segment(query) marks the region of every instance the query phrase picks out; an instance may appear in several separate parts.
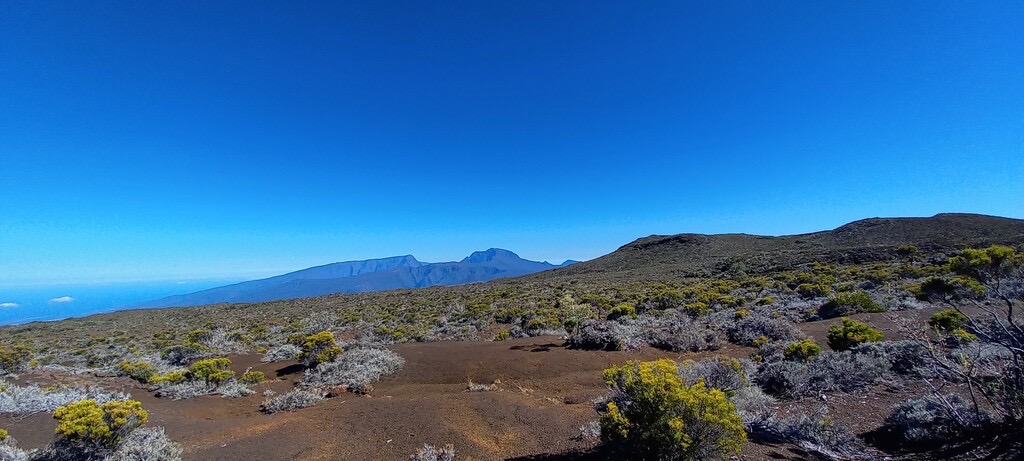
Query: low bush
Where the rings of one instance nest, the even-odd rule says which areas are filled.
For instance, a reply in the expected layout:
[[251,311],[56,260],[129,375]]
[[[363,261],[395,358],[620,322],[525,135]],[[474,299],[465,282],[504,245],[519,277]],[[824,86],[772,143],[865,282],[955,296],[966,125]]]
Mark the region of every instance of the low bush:
[[302,350],[298,357],[303,364],[308,367],[315,367],[319,364],[329,362],[341,355],[342,351],[337,345],[333,334],[329,331],[321,331],[321,332],[305,337],[302,346]]
[[962,329],[965,325],[968,319],[966,315],[954,309],[946,309],[931,316],[928,321],[929,326],[936,330],[944,332],[951,332],[958,329]]
[[597,320],[587,320],[568,337],[567,347],[575,349],[616,351],[626,349],[632,335],[628,333],[629,327],[620,323]]
[[800,447],[809,452],[817,454],[814,458],[839,460],[872,459],[864,457],[865,448],[862,442],[853,433],[841,426],[836,425],[831,419],[822,417],[813,418],[805,415],[794,418],[786,419],[779,419],[773,416],[769,416],[755,422],[749,428],[752,437],[771,442],[787,442]]
[[18,343],[9,345],[0,345],[0,376],[10,373],[16,373],[23,370],[33,356],[32,348],[25,344]]
[[238,379],[239,382],[246,385],[254,385],[266,381],[267,378],[265,372],[249,370],[244,373]]
[[123,360],[115,368],[120,375],[129,377],[130,378],[141,383],[148,383],[153,376],[157,374],[157,369],[151,364],[145,361],[139,361]]
[[871,342],[858,345],[851,350],[855,355],[872,356],[885,361],[889,364],[891,370],[898,375],[916,377],[927,377],[931,375],[931,371],[921,365],[921,358],[927,354],[927,347],[918,341],[908,340],[888,341]]
[[821,353],[821,347],[812,340],[808,339],[797,341],[788,344],[784,350],[783,355],[786,360],[794,360],[807,361],[817,356]]
[[302,353],[301,347],[293,344],[284,344],[273,348],[266,352],[261,359],[263,363],[282,361],[295,359],[297,357]]
[[188,369],[188,375],[190,379],[216,385],[227,381],[235,376],[234,372],[227,368],[232,364],[229,358],[217,358],[205,359],[194,362]]
[[495,341],[503,341],[511,338],[511,333],[507,330],[502,330],[495,335],[493,339]]
[[105,461],[180,461],[183,449],[180,445],[168,439],[163,427],[141,428],[134,431],[124,438],[120,445],[114,453],[107,457]]
[[727,331],[728,338],[733,343],[752,347],[758,339],[763,337],[773,341],[786,341],[801,338],[802,334],[792,323],[784,319],[770,317],[762,315],[754,315],[738,320]]
[[885,378],[890,370],[890,364],[884,358],[865,354],[858,354],[848,351],[821,354],[808,361],[775,361],[762,363],[756,372],[755,381],[764,391],[773,396],[786,399],[796,399],[826,391],[835,391],[850,392],[865,387]]
[[424,446],[420,448],[408,458],[411,461],[455,461],[456,452],[453,445],[449,444],[439,448],[425,443]]
[[915,442],[919,443],[948,441],[957,438],[966,427],[977,427],[981,425],[982,421],[964,418],[975,414],[969,403],[958,395],[952,394],[939,397],[933,396],[917,399],[904,401],[896,405],[886,419],[884,428],[891,433],[909,442]]
[[295,389],[286,393],[272,397],[264,401],[261,405],[261,411],[270,414],[276,413],[282,411],[289,411],[297,409],[304,408],[314,405],[324,399],[323,395],[317,392],[301,389]]
[[98,387],[60,387],[52,389],[44,389],[34,385],[18,386],[0,381],[0,413],[6,413],[21,415],[53,411],[57,408],[81,400],[90,399],[102,404],[114,401],[126,400],[130,398],[129,394],[118,392],[110,392]]
[[678,365],[679,375],[687,386],[691,386],[702,380],[709,388],[721,390],[729,396],[749,384],[747,376],[743,366],[738,360],[726,357],[718,357],[697,362],[686,361]]
[[216,393],[220,394],[223,397],[232,398],[236,398],[254,394],[255,392],[245,384],[233,379],[222,384],[216,388]]
[[375,348],[357,348],[348,351],[339,357],[335,361],[323,363],[312,369],[307,370],[303,378],[303,384],[309,386],[345,386],[356,392],[363,392],[368,385],[384,376],[398,371],[405,363],[403,358],[390,350]]
[[885,312],[885,309],[874,301],[867,292],[861,291],[854,291],[850,292],[841,292],[830,296],[829,300],[818,309],[818,316],[824,319],[828,319],[838,317],[843,317],[858,313],[871,312],[869,313]]
[[840,324],[833,325],[829,328],[827,337],[830,348],[837,351],[847,350],[864,343],[882,341],[884,336],[882,332],[869,326],[863,322],[848,318],[842,318]]
[[691,460],[720,458],[728,454],[738,452],[746,441],[742,421],[734,406],[722,391],[708,388],[702,381],[688,387],[678,375],[679,371],[671,360],[664,359],[651,362],[630,362],[623,366],[605,370],[605,381],[613,390],[612,401],[606,403],[600,418],[601,437],[610,449],[632,459],[668,459]]
[[135,400],[117,401],[100,404],[95,401],[87,399],[61,406],[55,410],[53,416],[57,421],[56,432],[61,442],[74,446],[81,447],[84,451],[89,452],[115,448],[125,436],[148,420],[148,412],[142,408],[141,403]]
[[641,327],[643,335],[642,341],[653,347],[674,352],[694,352],[716,350],[721,347],[720,334],[704,325],[697,324],[685,317],[669,317],[661,318],[645,327]]
[[197,359],[207,356],[210,352],[209,348],[201,344],[190,342],[185,343],[168,347],[161,351],[161,358],[171,364],[179,366],[185,366]]
[[149,384],[163,385],[185,383],[188,379],[188,375],[186,370],[174,370],[163,374],[152,375],[149,380]]
[[637,318],[637,311],[635,307],[627,303],[621,303],[613,308],[610,312],[607,317],[608,320],[613,320],[617,319],[621,317]]

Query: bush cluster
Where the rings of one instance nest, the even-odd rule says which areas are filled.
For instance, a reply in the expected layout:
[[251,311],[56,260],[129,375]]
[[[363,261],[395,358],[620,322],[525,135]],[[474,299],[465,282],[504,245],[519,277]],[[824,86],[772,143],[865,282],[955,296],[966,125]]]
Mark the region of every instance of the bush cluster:
[[840,324],[832,325],[828,330],[827,336],[829,345],[833,350],[840,351],[847,350],[864,343],[882,341],[884,336],[881,331],[871,327],[865,323],[860,321],[848,318],[842,318]]
[[828,319],[838,317],[843,317],[859,313],[872,313],[883,312],[886,310],[874,301],[867,292],[859,291],[843,292],[837,293],[831,296],[828,301],[819,308],[817,315],[823,319]]
[[613,400],[606,403],[600,418],[601,439],[613,450],[632,459],[668,459],[693,460],[718,458],[739,451],[746,440],[742,421],[735,407],[721,390],[709,388],[701,381],[688,387],[678,375],[679,370],[671,360],[664,359],[651,362],[630,362],[623,366],[605,370],[605,381],[614,391]]
[[302,350],[298,358],[306,367],[315,367],[322,363],[330,362],[342,354],[341,348],[337,346],[333,333],[329,331],[321,331],[321,332],[307,336],[302,340]]

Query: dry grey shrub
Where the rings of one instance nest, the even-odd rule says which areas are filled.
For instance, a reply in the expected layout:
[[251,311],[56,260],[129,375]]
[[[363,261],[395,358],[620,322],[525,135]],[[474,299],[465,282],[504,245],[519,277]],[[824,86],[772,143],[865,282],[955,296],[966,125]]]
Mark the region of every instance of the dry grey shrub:
[[255,391],[248,386],[239,382],[235,379],[232,379],[220,385],[216,390],[217,393],[227,398],[237,398],[255,394]]
[[301,327],[304,333],[308,335],[318,333],[324,331],[331,331],[335,329],[339,323],[339,318],[336,313],[329,311],[320,311],[314,313],[300,321]]
[[684,361],[678,365],[679,375],[687,385],[691,386],[702,380],[709,387],[721,390],[728,394],[750,385],[744,366],[740,361],[728,358],[719,357],[713,359],[698,361]]
[[320,364],[316,367],[305,372],[302,383],[306,386],[346,386],[351,390],[360,392],[369,384],[384,376],[395,372],[401,369],[405,362],[403,358],[390,350],[377,348],[357,348],[346,351],[333,361]]
[[979,419],[969,403],[958,395],[951,394],[904,401],[895,405],[885,422],[886,429],[908,441],[915,442],[938,442],[955,439],[965,429],[980,428],[988,418]]
[[449,444],[439,448],[433,446],[425,443],[422,448],[418,449],[414,454],[410,455],[409,460],[412,461],[454,461],[456,453],[453,445]]
[[683,314],[674,311],[656,315],[642,315],[635,319],[624,317],[612,321],[604,320],[587,320],[569,336],[567,344],[571,348],[590,350],[634,350],[646,345],[672,351],[697,351],[714,350],[720,348],[720,341],[716,332],[705,324],[695,322]]
[[852,460],[877,459],[856,436],[844,427],[835,424],[825,415],[811,418],[805,414],[795,418],[780,419],[770,415],[766,415],[759,420],[747,425],[747,430],[752,438],[775,443],[786,442],[799,446],[812,454],[812,458]]
[[260,360],[264,363],[282,361],[295,359],[301,352],[301,348],[292,344],[283,344],[267,351]]
[[788,320],[760,315],[752,315],[752,316],[738,320],[726,332],[730,341],[737,344],[751,346],[755,341],[763,336],[773,341],[787,341],[797,339],[801,339],[805,336]]
[[217,386],[213,384],[202,381],[186,381],[181,383],[167,385],[162,387],[155,392],[156,396],[163,398],[168,398],[172,400],[183,400],[205,395],[216,393]]
[[105,461],[181,461],[182,447],[178,444],[168,439],[163,427],[155,428],[140,428],[130,433],[121,443],[111,457],[107,457]]
[[286,393],[269,398],[262,403],[261,410],[266,413],[271,414],[282,411],[289,411],[297,409],[304,408],[314,405],[324,399],[323,395],[319,393],[303,389],[294,389]]
[[100,403],[131,399],[130,394],[119,392],[109,392],[102,388],[94,386],[78,387],[61,387],[51,390],[45,390],[35,385],[19,386],[0,380],[0,413],[10,413],[18,415],[25,415],[43,412],[52,412],[58,407],[84,399],[92,399]]
[[14,446],[0,443],[0,461],[29,461],[29,454],[22,450]]
[[756,373],[755,380],[760,387],[769,394],[779,398],[792,399],[814,395],[826,391],[835,391],[850,392],[886,379],[890,376],[891,365],[885,358],[867,354],[858,354],[850,351],[826,352],[806,362],[781,360],[762,363]]

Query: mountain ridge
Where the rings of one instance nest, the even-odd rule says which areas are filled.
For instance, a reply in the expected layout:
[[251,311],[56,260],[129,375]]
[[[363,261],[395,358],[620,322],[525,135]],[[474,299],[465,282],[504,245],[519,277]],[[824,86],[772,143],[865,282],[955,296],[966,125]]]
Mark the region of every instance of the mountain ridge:
[[223,303],[257,302],[309,297],[335,293],[355,293],[403,288],[422,288],[440,285],[456,285],[494,280],[498,278],[519,276],[565,266],[571,259],[561,265],[525,260],[509,250],[491,248],[483,251],[477,251],[458,262],[424,263],[409,255],[364,260],[337,262],[303,269],[272,277],[233,284],[181,295],[177,295],[134,304],[130,307],[157,307],[190,306]]

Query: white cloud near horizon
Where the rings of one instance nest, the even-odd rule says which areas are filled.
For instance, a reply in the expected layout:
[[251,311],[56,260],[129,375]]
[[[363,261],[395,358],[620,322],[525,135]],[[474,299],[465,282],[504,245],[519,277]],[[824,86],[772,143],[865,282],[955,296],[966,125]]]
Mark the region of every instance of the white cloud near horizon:
[[16,308],[20,306],[18,303],[8,302],[2,302],[4,303],[0,303],[0,308]]
[[69,296],[64,296],[55,298],[49,300],[50,303],[64,303],[73,302],[74,300],[75,299]]

